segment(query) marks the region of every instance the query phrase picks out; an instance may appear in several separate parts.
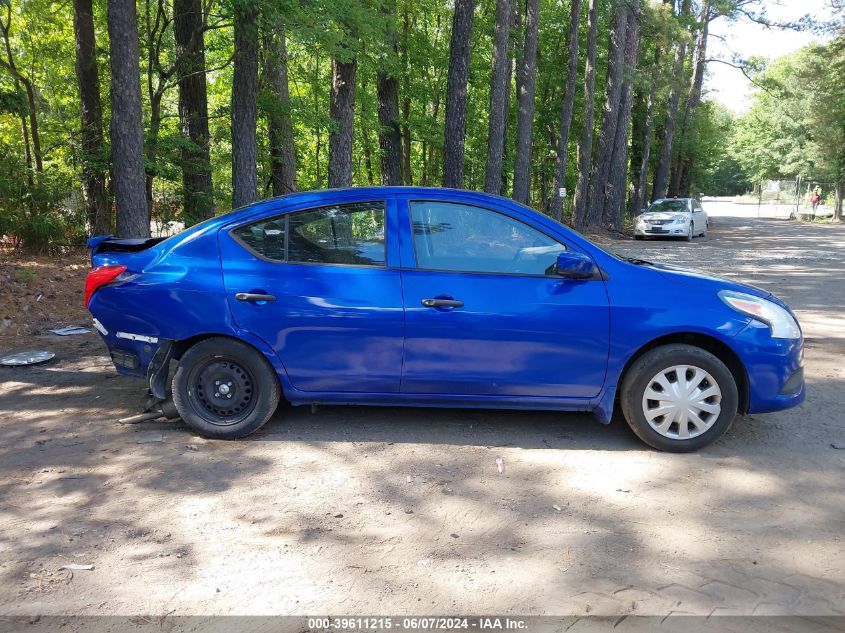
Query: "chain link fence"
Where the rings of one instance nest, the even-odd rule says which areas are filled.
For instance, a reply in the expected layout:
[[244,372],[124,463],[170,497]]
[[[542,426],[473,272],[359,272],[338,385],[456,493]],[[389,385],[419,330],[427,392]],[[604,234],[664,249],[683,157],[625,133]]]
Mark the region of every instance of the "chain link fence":
[[[808,179],[799,176],[791,179],[760,180],[757,194],[758,216],[765,217],[810,219],[832,217],[834,207],[834,183],[830,182]],[[817,204],[813,202],[816,195],[818,195]]]

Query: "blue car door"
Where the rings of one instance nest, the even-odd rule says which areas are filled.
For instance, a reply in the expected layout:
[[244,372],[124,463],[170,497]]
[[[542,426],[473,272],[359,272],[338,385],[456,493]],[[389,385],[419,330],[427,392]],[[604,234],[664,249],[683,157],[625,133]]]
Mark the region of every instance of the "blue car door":
[[401,234],[402,279],[406,316],[405,350],[401,390],[406,393],[589,398],[597,395],[603,386],[607,365],[609,338],[609,303],[603,280],[580,281],[561,278],[553,273],[558,253],[572,247],[503,207],[492,208],[445,198],[419,199],[399,196],[399,226]]
[[255,334],[275,349],[294,388],[309,392],[398,392],[400,387],[404,325],[401,285],[396,241],[395,196],[362,200],[350,199],[348,195],[335,200],[329,199],[266,213],[261,217],[221,230],[218,236],[227,298],[236,325]]

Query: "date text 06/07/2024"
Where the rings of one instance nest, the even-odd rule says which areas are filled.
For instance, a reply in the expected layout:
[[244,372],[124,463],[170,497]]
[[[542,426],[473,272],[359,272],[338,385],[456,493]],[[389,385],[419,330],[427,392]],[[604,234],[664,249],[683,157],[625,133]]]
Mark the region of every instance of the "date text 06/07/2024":
[[307,626],[310,631],[327,630],[474,630],[527,630],[528,624],[526,619],[506,617],[439,617],[429,616],[427,617],[402,617],[398,618],[384,617],[311,617],[307,619]]

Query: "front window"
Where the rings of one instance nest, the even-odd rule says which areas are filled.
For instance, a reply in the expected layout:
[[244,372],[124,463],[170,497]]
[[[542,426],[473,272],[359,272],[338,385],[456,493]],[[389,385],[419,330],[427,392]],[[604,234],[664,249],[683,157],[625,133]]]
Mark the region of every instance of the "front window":
[[520,221],[491,210],[463,204],[438,201],[412,201],[410,207],[417,267],[430,270],[537,275],[554,275],[558,254],[566,250],[565,246],[547,235]]
[[647,208],[646,212],[688,212],[689,210],[686,200],[662,200],[653,203]]

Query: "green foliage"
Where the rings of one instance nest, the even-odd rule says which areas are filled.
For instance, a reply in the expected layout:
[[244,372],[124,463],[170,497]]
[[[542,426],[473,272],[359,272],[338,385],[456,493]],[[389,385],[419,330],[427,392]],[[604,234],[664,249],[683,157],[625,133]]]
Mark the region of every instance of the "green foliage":
[[[287,38],[290,102],[300,189],[317,189],[327,185],[331,61],[356,59],[358,71],[352,181],[357,185],[381,182],[376,77],[384,70],[399,82],[401,128],[410,138],[410,181],[421,186],[441,184],[445,99],[453,0],[258,0],[261,30],[284,22]],[[94,16],[106,147],[101,155],[86,155],[81,148],[79,99],[76,84],[72,3],[53,0],[0,1],[0,7],[11,6],[10,48],[18,67],[35,87],[35,116],[40,132],[44,172],[39,174],[25,161],[23,119],[30,114],[24,86],[7,70],[0,70],[0,231],[22,246],[40,249],[81,239],[85,224],[79,192],[82,165],[93,165],[109,173],[109,66],[105,0],[94,0]],[[761,88],[751,112],[737,120],[720,106],[706,101],[693,112],[675,150],[691,159],[693,188],[711,193],[736,193],[748,187],[749,180],[801,173],[829,179],[840,178],[845,167],[842,81],[845,57],[840,44],[807,49],[764,67],[759,61],[751,67]],[[182,189],[181,153],[186,143],[179,120],[176,74],[166,72],[176,61],[171,0],[137,0],[147,173],[153,180],[153,219],[162,224],[180,217]],[[568,55],[569,0],[540,0],[539,49],[532,159],[532,203],[541,209],[549,199],[555,161],[557,136]],[[208,29],[204,34],[207,71],[212,179],[218,212],[229,209],[231,197],[231,101],[233,42],[232,21],[236,4],[252,0],[208,0]],[[633,77],[639,117],[644,114],[645,95],[652,91],[656,105],[651,161],[657,160],[672,72],[673,44],[685,40],[690,51],[697,17],[678,18],[671,2],[642,2],[640,59]],[[465,187],[482,189],[487,155],[487,133],[495,12],[494,0],[477,0],[472,37],[466,125]],[[606,76],[610,18],[616,0],[600,0],[596,91],[588,96],[601,111]],[[259,195],[269,195],[268,115],[280,107],[265,92],[259,96],[258,165]],[[575,184],[575,148],[586,102],[578,80],[565,186],[573,192]],[[503,170],[506,193],[511,186],[517,109],[514,89],[511,94]],[[579,74],[584,72],[587,11],[585,1],[581,14]],[[713,11],[734,20],[737,2],[713,0]],[[680,84],[688,85],[692,71],[691,51]],[[160,87],[160,117],[154,116],[154,96]]]
[[845,163],[845,88],[842,81],[845,59],[842,40],[837,40],[826,46],[813,45],[776,60],[754,78],[759,87],[751,110],[739,120],[729,150],[752,180],[770,178],[804,177],[841,180]]
[[8,147],[0,151],[7,159],[3,176],[0,180],[0,236],[4,236],[14,246],[38,252],[46,252],[59,247],[84,244],[85,219],[76,195],[67,193],[75,190],[74,183],[57,169],[50,169],[30,184],[26,166],[6,153]]

